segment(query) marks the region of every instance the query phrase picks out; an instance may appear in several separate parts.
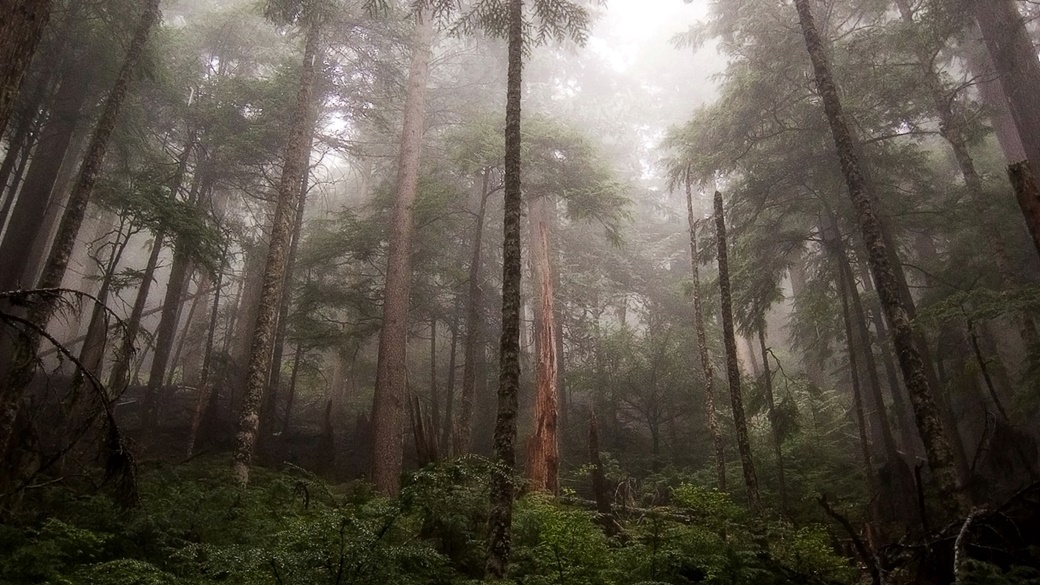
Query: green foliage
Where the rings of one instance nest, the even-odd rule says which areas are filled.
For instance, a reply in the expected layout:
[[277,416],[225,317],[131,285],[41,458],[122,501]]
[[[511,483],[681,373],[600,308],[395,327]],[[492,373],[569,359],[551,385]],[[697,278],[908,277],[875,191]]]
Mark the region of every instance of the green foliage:
[[595,585],[619,582],[621,567],[615,563],[606,538],[595,523],[592,513],[562,508],[543,495],[535,494],[519,500],[514,515],[514,537],[516,545],[513,560],[515,564],[513,571],[515,577],[525,583],[536,585]]

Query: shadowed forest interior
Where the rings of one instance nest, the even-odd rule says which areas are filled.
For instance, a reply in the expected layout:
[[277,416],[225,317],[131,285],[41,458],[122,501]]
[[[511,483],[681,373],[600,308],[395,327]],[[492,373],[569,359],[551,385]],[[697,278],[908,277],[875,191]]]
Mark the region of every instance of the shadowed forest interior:
[[0,0],[0,584],[141,585],[439,584],[623,585],[1040,584],[1040,5],[1021,0]]

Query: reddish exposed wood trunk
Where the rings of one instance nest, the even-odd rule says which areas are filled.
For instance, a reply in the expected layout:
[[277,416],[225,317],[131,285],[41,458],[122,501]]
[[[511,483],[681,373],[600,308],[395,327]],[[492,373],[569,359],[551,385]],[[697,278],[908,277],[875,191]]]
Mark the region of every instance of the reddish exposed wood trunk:
[[287,259],[294,217],[293,211],[300,196],[301,177],[307,169],[311,146],[309,138],[312,134],[313,114],[321,32],[317,17],[307,24],[305,46],[297,95],[285,148],[284,161],[278,189],[278,196],[272,229],[248,363],[246,388],[242,403],[232,467],[236,479],[243,488],[248,484],[252,457],[259,428],[260,411],[270,369],[277,314],[284,288]]
[[494,435],[494,457],[497,465],[491,479],[488,547],[485,571],[488,579],[503,579],[507,576],[511,547],[511,525],[513,508],[516,424],[520,375],[520,322],[522,265],[521,246],[522,198],[521,173],[521,112],[523,53],[523,0],[508,0],[508,60],[505,141],[505,176],[503,241],[502,322],[500,345],[500,364],[497,414]]
[[714,371],[708,348],[702,301],[700,291],[699,267],[701,263],[699,253],[697,239],[697,224],[694,214],[691,180],[688,175],[685,184],[690,238],[692,273],[692,290],[694,306],[694,320],[701,368],[704,377],[707,421],[713,445],[716,482],[719,490],[726,491],[725,446],[716,411],[714,380]]
[[740,372],[737,355],[736,335],[734,326],[730,284],[726,230],[722,194],[716,191],[714,201],[721,307],[724,338],[727,355],[727,370],[732,408],[742,468],[749,504],[754,511],[760,509],[760,500],[757,475],[754,466],[743,403]]
[[914,333],[907,310],[899,294],[899,287],[879,221],[861,169],[854,141],[846,119],[820,36],[815,25],[808,0],[795,0],[805,43],[812,63],[817,85],[832,132],[842,169],[867,249],[869,262],[886,320],[889,324],[908,393],[913,404],[919,430],[925,445],[932,473],[944,507],[950,515],[958,515],[968,508],[967,498],[961,487],[947,431],[944,427],[925,372],[926,365],[915,343]]
[[50,18],[53,4],[52,0],[4,0],[0,6],[0,75],[0,134],[4,133],[13,110],[26,73],[42,37],[45,28]]
[[[72,191],[49,255],[46,267],[38,285],[42,289],[53,289],[61,285],[88,204],[99,176],[118,116],[130,88],[130,84],[151,32],[160,19],[159,0],[149,0],[144,8],[120,71],[105,104],[81,166],[78,178]],[[35,336],[19,345],[12,360],[0,354],[0,365],[8,363],[9,372],[0,372],[0,447],[0,452],[5,452],[14,428],[14,423],[24,390],[32,378],[35,368],[34,358],[39,348],[40,338]],[[53,299],[42,299],[29,310],[28,320],[41,328],[46,327],[58,305]]]
[[556,494],[558,490],[558,472],[559,462],[557,438],[558,405],[557,388],[557,366],[554,299],[552,272],[550,262],[549,216],[551,203],[545,195],[532,201],[530,214],[532,243],[531,247],[535,275],[539,290],[539,307],[537,323],[537,353],[536,392],[534,410],[534,433],[529,444],[527,462],[529,485],[530,489]]
[[407,346],[411,275],[411,261],[413,230],[413,209],[417,195],[426,105],[426,95],[432,37],[432,15],[424,13],[417,16],[399,156],[396,194],[393,212],[384,295],[382,327],[380,331],[376,381],[372,413],[372,462],[371,481],[383,495],[392,496],[397,495],[402,468],[403,402],[407,393]]

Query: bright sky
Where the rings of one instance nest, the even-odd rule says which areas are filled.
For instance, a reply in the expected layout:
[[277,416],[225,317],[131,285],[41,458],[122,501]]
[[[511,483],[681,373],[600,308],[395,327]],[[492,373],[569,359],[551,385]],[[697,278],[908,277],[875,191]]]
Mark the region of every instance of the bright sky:
[[597,23],[589,45],[591,49],[607,58],[618,72],[623,72],[635,65],[639,51],[665,44],[676,34],[687,30],[689,26],[707,15],[707,2],[700,0],[687,4],[681,0],[608,0],[606,13]]

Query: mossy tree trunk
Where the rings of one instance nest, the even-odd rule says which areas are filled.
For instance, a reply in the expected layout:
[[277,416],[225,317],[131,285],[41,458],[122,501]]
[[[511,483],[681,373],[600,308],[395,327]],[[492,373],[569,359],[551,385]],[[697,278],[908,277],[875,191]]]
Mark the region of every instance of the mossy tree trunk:
[[871,270],[886,319],[890,328],[907,391],[914,409],[917,425],[924,443],[933,477],[944,507],[949,514],[956,515],[967,511],[968,503],[960,484],[952,450],[925,372],[926,365],[915,343],[910,316],[900,296],[899,287],[874,204],[868,191],[857,153],[857,147],[847,122],[821,38],[814,21],[809,0],[795,0],[803,35],[812,64],[817,86],[832,133],[842,169],[866,247]]
[[730,390],[731,403],[741,463],[748,500],[752,509],[757,511],[760,507],[760,499],[757,475],[754,465],[743,402],[740,370],[738,361],[736,336],[733,318],[725,219],[722,196],[717,190],[714,197],[714,207],[718,260],[720,295],[724,341],[727,354],[727,373]]
[[502,579],[507,575],[511,546],[511,528],[514,492],[515,448],[520,373],[520,323],[522,266],[521,249],[522,196],[521,181],[521,111],[523,52],[523,0],[509,0],[507,99],[506,103],[504,219],[502,301],[502,328],[500,342],[500,366],[497,414],[494,435],[494,458],[496,465],[491,481],[488,547],[485,571],[489,579]]
[[259,428],[259,418],[271,362],[277,314],[284,289],[288,253],[296,203],[300,196],[301,176],[307,169],[311,146],[309,138],[313,130],[308,125],[313,124],[321,29],[318,18],[312,17],[306,26],[305,49],[296,99],[285,149],[283,166],[278,188],[278,195],[272,228],[246,373],[246,388],[242,403],[232,467],[236,479],[243,488],[248,484],[252,457]]
[[701,296],[699,268],[701,263],[697,239],[697,222],[694,215],[692,188],[692,181],[687,175],[685,184],[691,252],[692,290],[694,309],[694,320],[700,363],[704,378],[706,402],[705,406],[709,432],[712,439],[716,479],[716,484],[721,491],[726,491],[726,474],[725,447],[716,409],[716,401],[714,381],[714,369],[708,348],[702,297]]

